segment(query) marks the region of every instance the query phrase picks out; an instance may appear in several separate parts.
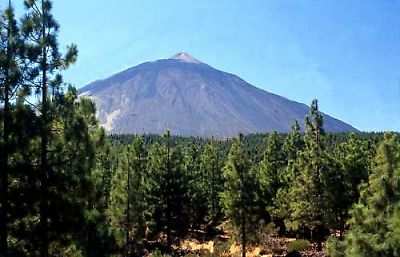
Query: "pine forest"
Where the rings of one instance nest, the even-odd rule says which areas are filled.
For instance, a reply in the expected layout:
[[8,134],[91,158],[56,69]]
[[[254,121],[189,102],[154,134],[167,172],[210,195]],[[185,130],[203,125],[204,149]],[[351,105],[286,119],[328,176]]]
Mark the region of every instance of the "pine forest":
[[12,1],[2,4],[0,23],[0,91],[0,256],[89,256],[333,256],[400,256],[400,134],[395,132],[378,132],[332,133],[324,131],[324,119],[318,108],[318,100],[313,100],[307,116],[293,124],[291,133],[238,134],[235,138],[215,137],[184,137],[167,130],[161,135],[107,134],[97,121],[95,104],[89,99],[78,96],[77,89],[62,78],[62,73],[78,60],[78,46],[73,44],[64,49],[59,48],[59,25],[52,12],[53,0],[24,0],[24,14],[17,18]]

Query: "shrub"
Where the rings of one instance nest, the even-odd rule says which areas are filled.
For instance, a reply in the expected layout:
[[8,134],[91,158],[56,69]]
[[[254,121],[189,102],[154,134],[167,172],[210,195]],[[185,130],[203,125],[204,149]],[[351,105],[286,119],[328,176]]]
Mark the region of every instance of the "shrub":
[[328,238],[325,248],[329,255],[329,256],[334,257],[345,257],[345,250],[346,248],[345,241],[341,241],[337,238],[332,236]]
[[308,249],[310,246],[310,245],[309,241],[301,239],[300,239],[298,240],[297,240],[289,242],[287,246],[288,252],[300,251]]

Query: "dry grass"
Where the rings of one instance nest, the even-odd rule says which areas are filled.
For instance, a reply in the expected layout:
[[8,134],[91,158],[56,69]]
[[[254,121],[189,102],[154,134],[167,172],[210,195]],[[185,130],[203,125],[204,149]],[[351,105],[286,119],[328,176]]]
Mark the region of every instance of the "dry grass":
[[187,251],[194,251],[205,250],[209,252],[209,253],[213,253],[214,249],[214,241],[201,242],[195,239],[187,239],[183,241],[180,246],[180,249]]
[[[179,246],[176,246],[176,248],[187,253],[202,253],[206,255],[215,256],[214,254],[225,257],[241,257],[241,245],[236,243],[231,243],[231,241],[225,241],[227,245],[224,251],[220,252],[216,249],[215,243],[213,240],[205,241],[200,241],[193,238],[184,240]],[[264,245],[251,247],[247,247],[247,257],[261,257],[284,256],[287,252],[287,243],[297,240],[294,238],[282,238],[274,237],[271,245],[271,242]],[[300,252],[302,256],[315,256],[322,257],[327,256],[322,252],[316,252],[314,245],[308,249]],[[198,256],[204,256],[202,255],[195,255]],[[217,253],[213,252],[217,250]]]

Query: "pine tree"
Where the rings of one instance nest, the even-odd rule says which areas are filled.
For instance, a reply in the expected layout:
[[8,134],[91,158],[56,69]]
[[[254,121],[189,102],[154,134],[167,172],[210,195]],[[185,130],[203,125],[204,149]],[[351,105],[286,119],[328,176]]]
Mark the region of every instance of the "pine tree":
[[186,235],[189,226],[188,207],[185,203],[189,203],[188,196],[188,188],[184,162],[183,151],[180,146],[173,146],[172,138],[169,131],[164,135],[165,145],[163,146],[155,144],[149,151],[147,174],[148,185],[149,207],[151,215],[152,224],[151,228],[153,236],[157,236],[161,233],[165,233],[167,241],[167,249],[170,250],[175,237]]
[[198,147],[194,144],[190,144],[184,148],[184,163],[187,182],[188,188],[188,215],[190,219],[190,228],[199,228],[204,222],[207,214],[206,189],[206,177],[204,173],[200,169],[200,151]]
[[[399,231],[400,182],[400,145],[395,135],[385,134],[384,142],[379,147],[374,162],[372,173],[370,174],[368,184],[363,186],[360,195],[360,200],[353,208],[351,212],[351,217],[348,223],[350,227],[343,244],[337,244],[336,251],[332,251],[337,256],[368,256],[372,257],[383,256],[400,256]],[[344,249],[344,253],[339,251]]]
[[9,191],[10,215],[8,220],[10,224],[9,233],[9,252],[10,256],[25,256],[29,251],[32,241],[30,236],[33,228],[31,219],[36,202],[37,204],[38,188],[36,181],[36,170],[38,143],[37,137],[39,132],[39,121],[34,110],[23,104],[23,99],[18,97],[15,105],[12,110],[12,128],[13,134],[10,139],[12,148],[10,161],[9,165],[10,169],[10,178],[12,182],[9,185]]
[[267,144],[262,161],[260,162],[260,166],[257,173],[257,181],[260,186],[259,195],[258,197],[263,211],[262,215],[266,222],[271,221],[271,215],[270,213],[274,211],[275,207],[273,203],[273,199],[275,198],[278,191],[283,185],[282,182],[283,171],[284,157],[282,151],[282,145],[279,138],[278,134],[274,132],[268,135]]
[[317,240],[320,250],[322,247],[322,241],[324,235],[321,230],[325,230],[328,222],[329,216],[327,203],[326,184],[326,177],[329,172],[330,166],[330,161],[327,155],[325,147],[323,124],[323,119],[318,109],[318,104],[316,99],[311,104],[310,115],[306,117],[306,123],[305,146],[304,150],[300,153],[296,164],[299,170],[299,174],[291,188],[290,193],[291,200],[290,207],[291,214],[289,219],[287,219],[286,224],[289,228],[296,230],[306,227],[313,233],[312,237]]
[[146,160],[146,151],[144,148],[142,137],[136,137],[131,147],[129,159],[128,158],[129,167],[126,171],[133,170],[128,180],[129,184],[128,190],[127,221],[128,234],[127,232],[127,243],[130,256],[140,254],[143,249],[143,239],[145,238],[146,222],[145,216],[147,207],[145,186]]
[[0,149],[0,168],[1,172],[0,177],[0,256],[8,256],[8,252],[9,211],[9,187],[10,159],[11,151],[10,138],[13,134],[12,127],[12,103],[15,99],[17,90],[21,84],[22,80],[21,62],[22,42],[18,25],[14,13],[13,7],[10,0],[8,6],[2,13],[0,20],[0,100],[3,104],[1,119],[2,131]]
[[[284,141],[282,146],[283,156],[285,158],[283,166],[282,174],[280,178],[282,184],[280,188],[279,188],[273,201],[275,207],[271,210],[271,215],[277,219],[285,221],[289,220],[291,213],[290,209],[291,197],[290,198],[291,187],[294,186],[295,182],[299,175],[299,170],[296,164],[298,160],[299,154],[304,148],[304,142],[303,137],[300,131],[300,126],[297,121],[293,124],[291,133],[287,137]],[[281,225],[280,230],[281,234],[285,232],[284,224],[279,224]]]
[[114,149],[111,145],[103,129],[100,129],[92,135],[94,140],[96,153],[95,160],[95,167],[92,172],[89,172],[89,177],[92,188],[87,193],[87,209],[85,215],[85,227],[84,231],[78,239],[85,256],[109,256],[117,251],[117,244],[114,236],[111,231],[107,209],[108,211],[110,201],[111,185],[112,178],[115,172],[116,160],[116,153]]
[[241,133],[238,138],[236,138],[229,152],[227,161],[223,169],[223,173],[225,181],[225,186],[222,195],[222,200],[225,213],[235,227],[240,227],[240,231],[242,248],[242,256],[245,257],[246,253],[247,235],[252,231],[251,226],[255,224],[254,220],[255,192],[256,185],[255,184],[255,177],[254,170],[251,169],[251,165],[243,141],[243,136]]
[[[97,134],[98,129],[94,109],[94,104],[89,101],[77,101],[77,95],[75,90],[71,89],[68,93],[57,98],[57,108],[53,109],[53,121],[52,125],[53,135],[49,153],[49,165],[52,169],[52,176],[49,180],[49,208],[48,212],[49,222],[48,233],[52,243],[49,251],[52,256],[59,255],[65,256],[69,252],[78,255],[83,242],[79,242],[82,233],[78,233],[85,225],[85,212],[90,209],[88,201],[88,197],[93,189],[91,171],[94,165],[94,156],[95,148],[93,135]],[[10,189],[15,197],[12,201],[14,203],[12,208],[14,220],[12,228],[13,255],[19,255],[38,256],[40,248],[37,221],[40,216],[37,207],[40,200],[40,186],[36,177],[38,165],[37,159],[39,150],[40,141],[38,140],[40,120],[36,113],[23,104],[24,99],[18,99],[15,112],[13,127],[19,131],[14,138],[18,150],[13,155],[14,174],[13,183]]]
[[135,255],[140,254],[143,249],[143,240],[145,237],[146,223],[145,217],[147,206],[145,191],[146,183],[145,185],[146,176],[145,178],[146,170],[146,161],[147,155],[142,138],[140,137],[136,137],[133,144],[134,158],[131,159],[131,164],[133,167],[134,172],[131,187],[132,185],[132,197],[131,199],[133,207],[132,218],[132,223],[134,224],[133,231],[133,245],[134,249],[132,251]]
[[[94,177],[96,155],[97,137],[99,133],[98,124],[95,115],[95,108],[94,103],[87,99],[82,99],[78,102],[77,95],[75,88],[70,88],[66,94],[60,95],[52,101],[57,103],[52,106],[52,121],[51,128],[53,132],[52,139],[48,146],[49,151],[48,156],[48,166],[51,171],[48,183],[49,188],[47,190],[49,199],[47,203],[49,207],[47,214],[48,216],[49,254],[53,255],[58,254],[63,254],[62,250],[66,250],[70,248],[76,248],[77,254],[86,250],[88,246],[82,246],[79,242],[84,235],[84,241],[89,241],[95,233],[94,227],[90,225],[93,213],[96,212],[96,206],[94,192],[96,191]],[[82,228],[86,228],[87,233],[78,233]]]
[[107,216],[109,220],[110,229],[116,241],[118,248],[119,253],[122,255],[126,255],[127,245],[128,245],[126,240],[127,224],[126,216],[127,212],[127,201],[128,197],[127,192],[127,177],[129,166],[127,159],[129,152],[129,157],[130,155],[129,149],[124,149],[116,161],[116,167],[117,167],[112,177],[110,184],[110,196],[107,211]]
[[201,185],[199,189],[204,193],[205,193],[206,205],[208,216],[207,220],[215,226],[222,217],[222,208],[220,199],[220,195],[223,190],[223,183],[224,185],[222,170],[222,163],[219,151],[216,144],[214,140],[213,140],[206,145],[202,154],[200,158],[201,161],[200,166],[201,173],[204,178],[203,181],[204,185]]
[[98,139],[96,149],[97,149],[96,162],[97,167],[96,172],[99,178],[100,184],[100,193],[101,191],[99,202],[100,207],[104,212],[108,209],[110,201],[110,197],[112,185],[112,180],[117,164],[115,147],[112,146],[108,136],[105,133],[104,129],[99,131]]
[[49,248],[50,240],[48,232],[49,228],[49,208],[48,203],[50,199],[49,190],[49,180],[53,175],[52,167],[49,166],[49,151],[48,147],[52,136],[52,131],[51,126],[53,118],[52,107],[53,100],[60,95],[60,88],[62,84],[62,78],[59,72],[66,68],[76,60],[77,50],[76,45],[71,45],[63,57],[59,51],[57,40],[59,26],[51,13],[52,5],[51,1],[47,0],[35,1],[37,0],[25,0],[24,3],[28,11],[23,21],[23,31],[27,44],[27,54],[31,63],[31,68],[30,72],[32,87],[41,95],[41,99],[39,107],[41,116],[41,145],[40,162],[41,168],[38,176],[40,180],[41,187],[40,204],[40,256],[45,257],[49,256]]
[[143,239],[145,238],[146,222],[146,211],[147,207],[146,186],[145,182],[146,176],[146,159],[147,155],[143,145],[143,141],[141,137],[136,137],[133,143],[127,146],[123,151],[120,157],[117,171],[114,176],[112,182],[110,204],[108,214],[111,220],[111,225],[117,240],[120,250],[124,249],[125,255],[130,256],[141,254],[143,247]]
[[333,221],[329,223],[334,224],[334,227],[340,231],[340,238],[345,230],[345,224],[348,217],[348,212],[351,206],[359,200],[359,185],[363,182],[367,182],[369,169],[367,150],[365,144],[361,141],[356,139],[355,134],[351,134],[348,139],[348,140],[337,145],[334,151],[334,167],[328,175],[328,184],[327,190],[328,192],[330,205],[333,210]]

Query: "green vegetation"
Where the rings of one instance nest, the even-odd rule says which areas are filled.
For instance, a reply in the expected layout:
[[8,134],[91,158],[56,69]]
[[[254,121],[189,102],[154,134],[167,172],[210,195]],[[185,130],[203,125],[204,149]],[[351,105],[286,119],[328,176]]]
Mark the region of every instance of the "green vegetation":
[[287,246],[288,250],[288,252],[300,251],[308,249],[310,246],[310,245],[309,241],[303,239],[299,239],[294,241],[289,242]]
[[64,55],[57,48],[57,34],[59,26],[51,14],[51,1],[25,0],[26,12],[21,22],[17,22],[11,3],[3,10],[0,22],[0,121],[0,256],[141,256],[151,252],[151,256],[166,256],[180,253],[179,243],[190,237],[205,241],[214,239],[214,256],[229,250],[226,237],[241,245],[241,252],[244,257],[249,246],[264,245],[267,237],[297,237],[287,246],[289,251],[302,251],[314,245],[321,251],[324,245],[331,256],[400,256],[400,152],[399,133],[386,133],[330,134],[323,131],[323,119],[316,100],[312,102],[309,116],[305,120],[304,133],[297,121],[288,135],[275,133],[247,135],[232,139],[188,138],[173,136],[168,130],[165,135],[107,135],[99,126],[95,116],[95,106],[89,99],[78,98],[76,89],[64,83],[60,73],[77,59],[77,48],[72,44]]

